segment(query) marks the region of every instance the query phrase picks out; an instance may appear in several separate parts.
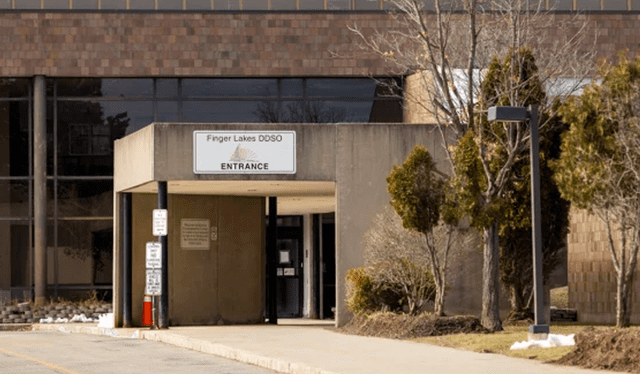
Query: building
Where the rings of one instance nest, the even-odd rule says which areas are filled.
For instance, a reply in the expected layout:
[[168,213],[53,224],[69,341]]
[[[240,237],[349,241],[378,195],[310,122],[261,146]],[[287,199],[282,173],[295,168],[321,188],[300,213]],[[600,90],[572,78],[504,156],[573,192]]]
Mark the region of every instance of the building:
[[[386,12],[390,3],[378,0],[2,0],[0,4],[0,209],[0,295],[4,299],[33,297],[33,293],[67,297],[93,289],[108,294],[113,282],[113,142],[154,122],[246,123],[251,122],[296,122],[387,123],[420,122],[402,111],[399,100],[385,96],[370,76],[386,79],[403,79],[392,74],[393,70],[377,57],[355,51],[356,40],[347,27],[358,22],[366,33],[393,26],[394,18]],[[324,259],[323,276],[306,286],[302,279],[291,281],[294,297],[283,308],[283,315],[329,317],[344,295],[340,273],[332,266],[334,217],[332,208],[313,211],[294,211],[280,218],[282,228],[302,250],[322,241],[327,252],[316,246],[316,253]],[[583,16],[602,31],[599,43],[600,56],[610,57],[623,48],[637,49],[640,1],[558,0],[559,18],[572,9],[594,11]],[[357,236],[366,230],[373,210],[360,218],[352,234]],[[46,284],[45,290],[32,286]]]

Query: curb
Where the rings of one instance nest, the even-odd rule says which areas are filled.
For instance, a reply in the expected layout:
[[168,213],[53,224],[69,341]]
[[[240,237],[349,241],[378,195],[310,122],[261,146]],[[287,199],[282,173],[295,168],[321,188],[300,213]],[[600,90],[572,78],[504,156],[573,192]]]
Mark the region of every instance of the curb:
[[0,331],[28,331],[32,330],[32,324],[30,323],[26,323],[24,324],[0,324]]
[[187,337],[179,334],[174,334],[169,331],[147,330],[136,329],[132,334],[128,335],[119,333],[126,332],[121,329],[112,329],[99,327],[91,325],[32,324],[22,330],[71,333],[91,335],[100,335],[121,338],[141,339],[159,342],[240,362],[287,374],[337,374],[337,373],[313,367],[300,363],[289,362],[284,360],[263,356],[247,351],[230,347],[225,345]]

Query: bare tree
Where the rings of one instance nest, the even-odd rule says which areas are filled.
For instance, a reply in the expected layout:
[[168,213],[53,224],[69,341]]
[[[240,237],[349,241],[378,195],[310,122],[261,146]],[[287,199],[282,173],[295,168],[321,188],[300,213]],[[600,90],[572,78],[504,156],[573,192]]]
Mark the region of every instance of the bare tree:
[[[512,167],[518,159],[525,156],[529,148],[529,128],[523,124],[513,126],[505,124],[505,131],[499,136],[509,154],[505,162],[497,169],[490,164],[495,158],[495,150],[487,146],[483,138],[485,122],[478,119],[480,114],[487,109],[477,106],[482,76],[496,56],[511,56],[512,78],[492,90],[495,97],[484,97],[485,101],[511,106],[523,106],[529,99],[524,91],[535,81],[553,91],[552,96],[560,100],[574,93],[581,87],[586,76],[593,73],[595,32],[588,29],[588,23],[577,14],[559,15],[545,10],[545,1],[515,0],[435,0],[434,10],[427,12],[421,0],[391,0],[397,10],[392,13],[397,28],[382,30],[366,30],[356,24],[350,29],[360,37],[363,48],[379,55],[391,64],[397,75],[408,76],[404,91],[406,105],[420,108],[425,114],[422,121],[437,124],[455,176],[453,151],[456,145],[470,129],[475,130],[472,138],[480,155],[480,166],[487,182],[476,198],[487,210],[499,199],[504,187],[513,178]],[[483,229],[484,247],[482,325],[492,330],[502,330],[499,314],[498,230],[495,222]],[[525,65],[525,54],[516,53],[526,46],[539,64],[536,73],[520,80],[520,71]],[[541,112],[553,114],[552,99],[538,104]],[[542,135],[549,122],[541,122],[540,129]]]

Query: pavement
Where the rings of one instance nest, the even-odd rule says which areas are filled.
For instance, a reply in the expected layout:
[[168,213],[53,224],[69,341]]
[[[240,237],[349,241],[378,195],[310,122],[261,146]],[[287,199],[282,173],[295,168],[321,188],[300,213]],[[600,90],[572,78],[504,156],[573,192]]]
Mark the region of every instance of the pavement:
[[58,331],[62,332],[112,336],[118,338],[132,338],[152,340],[259,366],[282,373],[299,374],[391,374],[395,373],[412,374],[442,373],[461,374],[482,373],[493,374],[508,373],[583,374],[604,372],[541,363],[533,360],[521,359],[494,354],[471,352],[409,341],[348,335],[336,332],[333,321],[297,320],[279,320],[279,325],[244,325],[222,326],[172,327],[165,330],[151,330],[147,328],[121,328],[111,329],[98,327],[94,324],[34,324],[32,328],[38,331]]

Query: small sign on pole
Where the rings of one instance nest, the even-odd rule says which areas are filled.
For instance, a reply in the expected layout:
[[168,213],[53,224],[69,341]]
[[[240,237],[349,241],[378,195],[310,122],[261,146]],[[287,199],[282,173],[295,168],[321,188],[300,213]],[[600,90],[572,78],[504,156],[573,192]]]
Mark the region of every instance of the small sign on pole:
[[161,264],[162,258],[161,243],[153,242],[146,242],[146,268],[155,269],[160,269],[162,266],[162,262]]
[[153,209],[153,236],[167,236],[167,209]]
[[150,295],[160,295],[161,289],[161,280],[162,276],[161,274],[161,270],[157,269],[146,269],[146,283],[145,294]]

